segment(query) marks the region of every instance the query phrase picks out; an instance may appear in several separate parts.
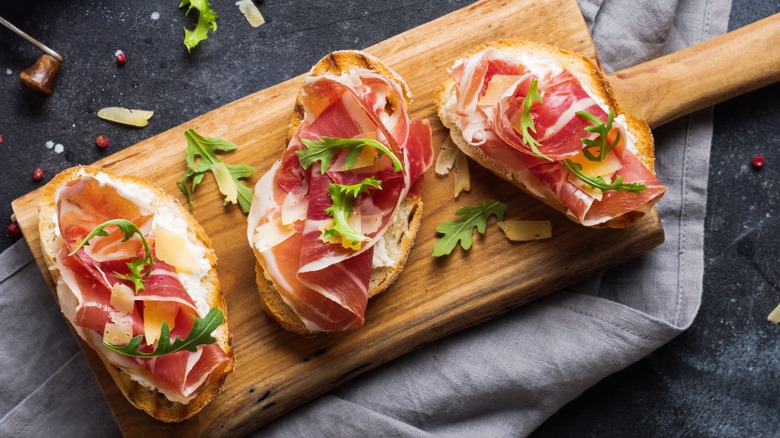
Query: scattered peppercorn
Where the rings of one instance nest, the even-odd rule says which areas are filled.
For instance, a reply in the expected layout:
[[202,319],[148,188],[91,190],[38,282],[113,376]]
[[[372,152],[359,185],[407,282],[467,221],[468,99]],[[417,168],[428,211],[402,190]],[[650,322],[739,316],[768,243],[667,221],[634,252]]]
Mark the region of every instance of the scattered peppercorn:
[[756,154],[752,159],[752,164],[754,168],[759,169],[764,166],[765,162],[765,158],[760,154]]
[[33,181],[38,182],[42,180],[44,176],[44,173],[42,169],[41,168],[37,168],[33,173]]
[[4,142],[3,141],[3,137],[0,133],[0,143]]
[[8,227],[8,234],[12,237],[16,237],[20,235],[21,234],[21,230],[16,222],[11,222]]
[[118,65],[121,66],[125,65],[127,61],[126,55],[121,50],[117,50],[115,54],[116,60]]
[[103,135],[99,135],[95,140],[97,146],[101,148],[105,148],[109,145],[110,141],[110,140],[107,136]]

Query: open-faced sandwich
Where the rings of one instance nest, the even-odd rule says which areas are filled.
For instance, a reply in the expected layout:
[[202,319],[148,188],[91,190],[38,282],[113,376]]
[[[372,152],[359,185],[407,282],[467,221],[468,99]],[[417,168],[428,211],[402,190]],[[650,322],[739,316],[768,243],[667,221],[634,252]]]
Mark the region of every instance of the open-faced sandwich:
[[257,281],[263,308],[286,329],[305,335],[362,327],[368,298],[388,288],[400,273],[417,233],[422,213],[421,195],[424,172],[432,163],[431,131],[427,121],[409,117],[407,112],[412,99],[410,91],[401,77],[372,56],[356,51],[338,51],[330,54],[317,63],[306,78],[297,98],[285,148],[281,157],[257,183],[248,222],[248,238],[257,260]]
[[57,287],[57,298],[62,312],[74,330],[98,355],[122,392],[132,404],[158,419],[168,422],[181,421],[198,413],[219,391],[233,365],[231,338],[227,325],[225,303],[216,274],[216,257],[204,230],[174,198],[155,186],[138,178],[116,175],[102,169],[78,166],[61,172],[45,187],[39,208],[39,231],[44,257]]
[[480,46],[455,61],[436,98],[439,115],[456,145],[469,157],[492,172],[585,226],[619,228],[633,224],[647,213],[667,190],[654,175],[654,148],[652,135],[646,123],[622,111],[600,69],[587,58],[547,45],[525,41],[499,41]]

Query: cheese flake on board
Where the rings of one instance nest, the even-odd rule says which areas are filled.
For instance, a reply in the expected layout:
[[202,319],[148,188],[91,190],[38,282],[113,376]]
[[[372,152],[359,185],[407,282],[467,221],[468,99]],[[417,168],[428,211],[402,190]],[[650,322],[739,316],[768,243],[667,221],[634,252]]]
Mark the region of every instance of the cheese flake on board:
[[523,220],[507,220],[498,222],[499,227],[503,230],[507,238],[512,241],[529,241],[550,238],[552,235],[552,229],[551,222],[546,220],[539,221]]
[[468,160],[466,155],[462,153],[459,153],[455,162],[455,170],[456,170],[454,182],[454,197],[457,198],[462,191],[470,191],[471,187],[470,175],[468,165]]

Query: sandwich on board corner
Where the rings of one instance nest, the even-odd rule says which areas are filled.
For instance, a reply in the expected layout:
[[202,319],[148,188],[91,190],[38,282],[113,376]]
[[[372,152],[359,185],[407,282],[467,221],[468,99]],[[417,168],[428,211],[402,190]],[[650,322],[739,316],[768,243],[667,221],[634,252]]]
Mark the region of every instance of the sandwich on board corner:
[[588,58],[551,46],[530,41],[505,40],[487,43],[473,49],[454,61],[436,96],[439,116],[457,147],[479,164],[582,225],[597,228],[622,228],[632,225],[649,212],[667,189],[654,175],[654,146],[651,131],[644,121],[623,112],[601,70]]
[[153,417],[166,422],[182,421],[200,412],[219,392],[233,366],[233,355],[225,302],[216,273],[216,255],[204,230],[176,199],[159,188],[140,178],[119,175],[97,167],[76,166],[59,173],[45,186],[39,206],[39,231],[44,258],[56,285],[57,300],[62,312],[77,334],[95,351],[127,400]]

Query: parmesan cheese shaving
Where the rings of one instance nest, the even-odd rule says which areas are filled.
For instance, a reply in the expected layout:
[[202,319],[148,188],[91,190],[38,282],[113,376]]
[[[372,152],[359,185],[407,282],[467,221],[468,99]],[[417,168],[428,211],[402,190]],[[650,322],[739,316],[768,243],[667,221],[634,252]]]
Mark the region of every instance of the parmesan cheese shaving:
[[281,208],[281,224],[285,226],[292,224],[300,220],[306,219],[307,211],[307,203],[305,198],[301,196],[297,196],[289,193],[285,198]]
[[120,346],[127,345],[132,338],[132,317],[128,315],[116,312],[112,312],[111,315],[112,322],[106,323],[104,329],[103,340],[111,345]]
[[351,169],[359,169],[371,166],[374,164],[377,158],[377,151],[374,147],[368,146],[362,149]]
[[154,115],[153,111],[134,109],[130,109],[119,107],[106,107],[98,111],[97,116],[102,119],[113,122],[138,127],[144,127],[148,125],[148,120]]
[[173,266],[178,270],[183,270],[189,272],[195,271],[198,267],[197,259],[196,255],[192,253],[185,237],[168,229],[156,222],[154,232],[157,241],[156,248],[156,254],[159,259]]
[[454,182],[454,197],[457,198],[462,191],[470,191],[471,187],[467,156],[463,153],[459,153],[455,162],[455,168],[456,172]]
[[214,173],[220,192],[226,197],[226,201],[235,204],[237,203],[237,188],[235,182],[226,166],[223,162],[215,162],[212,166],[212,172]]
[[376,233],[381,227],[383,223],[382,220],[384,216],[380,213],[375,214],[369,214],[361,216],[361,224],[360,226],[364,235],[370,235]]
[[148,300],[144,302],[144,334],[147,345],[152,345],[159,339],[161,332],[163,320],[167,323],[169,329],[172,330],[175,326],[175,319],[179,304],[175,302],[150,301]]
[[347,158],[348,154],[342,154],[332,163],[331,169],[335,171],[339,171],[363,169],[373,166],[377,160],[378,156],[376,148],[369,146],[365,146],[360,152],[357,157],[356,160],[349,169],[346,168]]
[[436,161],[435,170],[436,174],[441,175],[447,175],[454,164],[459,154],[462,154],[449,135],[442,145]]
[[498,222],[499,227],[503,230],[507,238],[512,241],[529,241],[550,238],[552,229],[551,222],[546,220],[540,221],[518,220],[508,220]]
[[255,28],[265,23],[264,18],[259,10],[252,0],[240,0],[235,3],[239,8],[240,11],[244,16],[252,27]]
[[768,315],[767,319],[771,322],[776,323],[780,323],[780,305],[779,305]]
[[295,234],[295,230],[293,226],[285,226],[277,221],[271,221],[259,226],[255,228],[255,233],[253,237],[253,245],[260,253],[274,247],[283,242]]
[[115,283],[113,286],[111,291],[110,304],[117,312],[121,312],[127,314],[132,314],[134,310],[134,291],[129,287],[121,283]]
[[581,165],[583,174],[594,177],[612,175],[623,167],[622,164],[613,151],[610,151],[602,161],[590,161],[582,152],[570,158],[570,160]]

